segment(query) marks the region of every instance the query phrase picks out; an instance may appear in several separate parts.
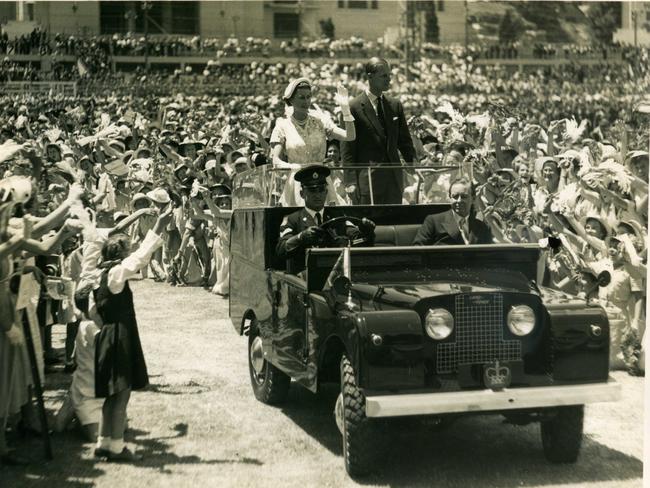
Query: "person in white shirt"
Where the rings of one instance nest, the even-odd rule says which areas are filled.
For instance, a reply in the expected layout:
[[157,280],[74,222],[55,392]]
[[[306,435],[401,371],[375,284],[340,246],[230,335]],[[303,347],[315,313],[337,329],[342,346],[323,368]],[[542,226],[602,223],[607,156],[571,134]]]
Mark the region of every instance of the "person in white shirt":
[[124,435],[127,406],[131,391],[141,389],[148,385],[148,376],[139,336],[132,295],[127,281],[147,265],[152,255],[163,243],[161,235],[171,219],[171,206],[161,214],[136,251],[130,254],[130,239],[125,235],[116,235],[109,237],[102,247],[101,272],[99,287],[95,289],[92,298],[101,325],[97,340],[95,362],[95,395],[104,400],[95,456],[115,462],[132,462],[140,460],[141,456],[130,451],[124,443]]

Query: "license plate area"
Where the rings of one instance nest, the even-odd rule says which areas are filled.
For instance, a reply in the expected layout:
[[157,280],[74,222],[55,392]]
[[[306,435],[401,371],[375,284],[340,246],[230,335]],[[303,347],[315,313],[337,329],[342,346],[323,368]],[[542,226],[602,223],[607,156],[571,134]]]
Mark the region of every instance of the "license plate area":
[[458,365],[458,383],[461,388],[484,388],[496,391],[509,387],[513,383],[517,383],[522,381],[524,374],[523,361],[502,361],[498,360],[486,363],[476,364],[462,364]]

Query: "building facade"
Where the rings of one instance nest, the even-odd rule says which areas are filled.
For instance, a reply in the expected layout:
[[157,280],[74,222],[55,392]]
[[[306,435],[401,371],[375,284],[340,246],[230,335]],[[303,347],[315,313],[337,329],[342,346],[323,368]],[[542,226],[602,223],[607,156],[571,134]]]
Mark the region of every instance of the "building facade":
[[[23,29],[35,24],[50,32],[60,32],[75,35],[95,35],[133,32],[166,35],[199,35],[205,37],[266,37],[275,43],[294,38],[319,38],[323,31],[320,23],[332,23],[336,38],[362,37],[367,40],[398,38],[406,25],[407,0],[257,0],[235,1],[199,1],[195,2],[177,1],[61,1],[53,2],[20,0],[13,2],[0,2],[0,21],[7,32],[21,24]],[[432,1],[410,1],[437,17],[438,39],[441,43],[463,42],[466,2],[446,0]],[[427,32],[418,27],[420,34],[425,36]]]
[[641,45],[650,46],[650,2],[622,2],[621,27],[613,34],[614,41],[632,45]]

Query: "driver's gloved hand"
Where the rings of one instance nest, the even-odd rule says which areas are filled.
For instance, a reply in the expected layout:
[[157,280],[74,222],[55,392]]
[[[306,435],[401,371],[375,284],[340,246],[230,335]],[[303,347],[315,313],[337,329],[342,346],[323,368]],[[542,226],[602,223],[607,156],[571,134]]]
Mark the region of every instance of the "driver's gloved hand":
[[301,243],[305,245],[313,245],[319,242],[324,236],[324,231],[319,227],[315,226],[311,226],[299,233]]
[[360,225],[360,230],[364,231],[365,232],[371,232],[375,230],[376,224],[371,220],[367,218],[362,218]]

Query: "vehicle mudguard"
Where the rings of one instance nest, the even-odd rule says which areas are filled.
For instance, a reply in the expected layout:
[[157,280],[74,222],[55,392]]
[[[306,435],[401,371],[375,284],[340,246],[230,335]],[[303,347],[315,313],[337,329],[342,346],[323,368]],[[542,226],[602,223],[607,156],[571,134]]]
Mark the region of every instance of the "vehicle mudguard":
[[606,313],[601,307],[594,306],[588,308],[582,307],[578,309],[549,307],[548,310],[551,327],[551,348],[553,380],[557,382],[607,381],[609,369],[609,355],[610,339],[609,323]]
[[358,375],[357,379],[359,386],[365,389],[378,390],[421,388],[424,384],[425,369],[424,364],[424,333],[419,315],[413,310],[385,310],[354,313],[354,320],[356,331],[355,343],[351,344],[348,335],[347,351],[352,351]]

